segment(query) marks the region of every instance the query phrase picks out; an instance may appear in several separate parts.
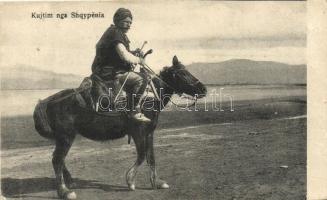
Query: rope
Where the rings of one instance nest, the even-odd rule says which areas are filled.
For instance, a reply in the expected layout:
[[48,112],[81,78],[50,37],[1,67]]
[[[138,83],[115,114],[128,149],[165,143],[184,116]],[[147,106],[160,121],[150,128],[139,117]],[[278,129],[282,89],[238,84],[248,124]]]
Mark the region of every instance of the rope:
[[124,82],[120,88],[119,92],[117,94],[114,100],[114,104],[115,103],[119,95],[122,91],[125,84],[126,84],[127,80],[130,75],[130,72],[128,72],[128,74],[125,79]]
[[74,91],[73,93],[66,95],[58,99],[49,100],[43,99],[45,100],[40,100],[41,103],[57,103],[74,95],[76,95],[83,91],[87,89],[88,88],[79,89],[78,87],[77,89],[73,89]]

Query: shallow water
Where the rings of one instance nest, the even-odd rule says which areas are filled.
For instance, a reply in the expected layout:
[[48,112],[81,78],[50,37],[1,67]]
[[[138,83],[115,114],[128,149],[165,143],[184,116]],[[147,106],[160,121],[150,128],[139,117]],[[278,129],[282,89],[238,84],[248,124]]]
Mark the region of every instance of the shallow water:
[[[220,102],[234,102],[248,100],[273,99],[285,97],[295,97],[293,96],[306,97],[306,86],[297,86],[293,85],[287,86],[278,86],[274,85],[270,86],[254,85],[248,85],[226,86],[213,86],[209,85],[211,86],[207,86],[207,93],[206,97],[198,100],[198,103],[206,103],[207,105],[214,104],[219,105]],[[176,95],[174,95],[172,99],[175,103],[183,105],[188,103],[188,105],[192,104],[194,100],[189,100],[181,98]]]
[[[247,100],[272,99],[276,98],[292,96],[306,96],[306,86],[262,86],[258,85],[234,86],[213,86],[211,85],[206,88],[208,92],[206,97],[199,100],[199,103],[204,102],[208,102],[219,101],[224,102],[234,100],[232,101]],[[32,115],[35,106],[39,99],[43,99],[61,90],[62,89],[52,89],[50,90],[1,90],[0,98],[1,100],[1,116],[11,116],[28,115]],[[187,100],[174,95],[172,100],[177,103],[185,103]]]
[[37,103],[39,99],[43,99],[61,90],[58,89],[54,89],[52,90],[1,90],[1,96],[0,94],[1,104],[1,116],[7,116],[28,115],[32,115],[32,114]]

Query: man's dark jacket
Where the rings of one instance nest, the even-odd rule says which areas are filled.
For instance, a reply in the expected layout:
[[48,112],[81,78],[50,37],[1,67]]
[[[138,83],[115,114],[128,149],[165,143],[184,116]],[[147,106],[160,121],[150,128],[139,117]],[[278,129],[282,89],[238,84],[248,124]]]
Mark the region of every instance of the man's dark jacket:
[[127,36],[122,32],[114,25],[111,25],[104,33],[101,38],[96,45],[96,55],[93,62],[92,67],[92,73],[99,75],[102,79],[110,79],[114,73],[130,71],[131,69],[131,65],[125,61],[121,59],[117,52],[115,48],[118,43],[122,43],[126,48],[129,52],[129,44],[130,42]]

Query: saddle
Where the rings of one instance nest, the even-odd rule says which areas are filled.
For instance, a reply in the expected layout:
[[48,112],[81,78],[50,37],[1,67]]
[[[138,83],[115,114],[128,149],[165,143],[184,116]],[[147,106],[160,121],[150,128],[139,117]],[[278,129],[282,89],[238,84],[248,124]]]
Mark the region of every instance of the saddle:
[[[89,101],[85,99],[79,94],[76,95],[76,97],[82,107],[90,107],[93,111],[104,114],[113,114],[119,112],[126,112],[127,104],[132,102],[128,102],[128,98],[130,98],[126,92],[123,88],[118,79],[104,80],[96,74],[92,74],[90,77],[86,77],[82,82],[77,90],[82,91],[86,90]],[[142,96],[141,99],[149,101],[154,101],[158,99],[158,95],[153,84],[151,78],[148,82],[145,92]],[[88,101],[90,103],[84,103]]]
[[[86,91],[88,100],[83,98],[79,93],[76,97],[80,105],[85,105],[87,108],[87,104],[93,110],[100,113],[109,112],[115,112],[121,105],[127,98],[126,92],[123,90],[119,91],[121,87],[119,81],[114,79],[112,80],[106,81],[102,79],[97,74],[93,74],[89,77],[85,77],[77,90],[80,91]],[[85,102],[90,102],[88,103],[82,103]]]

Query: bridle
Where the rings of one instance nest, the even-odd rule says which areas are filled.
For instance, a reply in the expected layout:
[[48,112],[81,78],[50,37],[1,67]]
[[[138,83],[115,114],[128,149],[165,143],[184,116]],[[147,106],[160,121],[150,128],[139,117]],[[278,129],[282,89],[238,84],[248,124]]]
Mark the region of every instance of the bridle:
[[[192,107],[196,104],[197,100],[197,96],[190,98],[189,95],[182,97],[183,93],[179,92],[179,89],[175,88],[177,87],[172,86],[165,81],[150,68],[147,66],[142,66],[144,67],[148,70],[146,71],[150,71],[153,75],[167,86],[174,90],[180,97],[192,100],[194,101],[193,103],[185,107],[181,106],[176,103],[171,99],[170,100],[174,106],[185,109]],[[177,75],[180,78],[185,80],[185,78],[181,76],[178,72],[186,70],[182,68],[180,69],[174,69],[174,72],[172,72],[172,76],[175,78]],[[188,85],[195,86],[201,82],[198,79],[195,83],[191,83]]]

